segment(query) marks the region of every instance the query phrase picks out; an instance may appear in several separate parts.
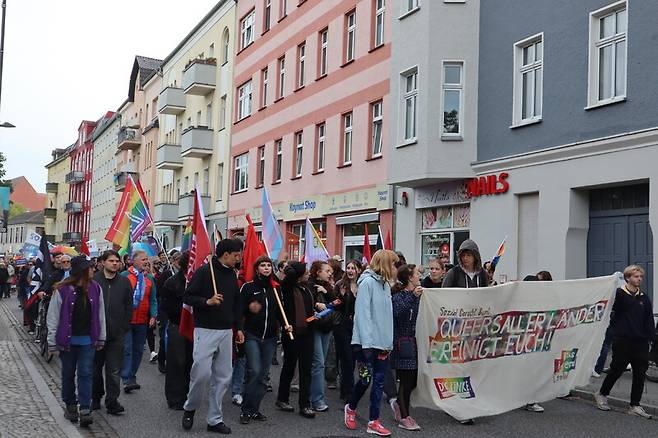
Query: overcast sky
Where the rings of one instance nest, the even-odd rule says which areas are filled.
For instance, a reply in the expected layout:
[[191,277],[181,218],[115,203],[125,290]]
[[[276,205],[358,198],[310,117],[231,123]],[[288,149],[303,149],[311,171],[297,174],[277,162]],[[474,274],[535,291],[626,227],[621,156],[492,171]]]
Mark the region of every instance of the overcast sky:
[[115,0],[111,1],[83,0],[7,0],[5,48],[0,122],[9,121],[18,128],[0,128],[0,150],[8,157],[5,164],[6,178],[25,175],[38,191],[44,192],[47,172],[44,167],[51,159],[51,149],[66,147],[75,141],[79,124],[83,119],[96,120],[108,110],[116,110],[127,97],[130,74],[135,54],[163,59],[215,4],[217,0]]

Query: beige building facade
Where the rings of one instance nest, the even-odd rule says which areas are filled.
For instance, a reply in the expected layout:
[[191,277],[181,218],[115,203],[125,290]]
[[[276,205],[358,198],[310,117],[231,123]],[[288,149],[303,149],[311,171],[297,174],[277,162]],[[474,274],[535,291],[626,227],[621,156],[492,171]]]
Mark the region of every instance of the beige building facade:
[[47,204],[44,211],[45,231],[48,240],[52,243],[61,243],[63,238],[63,233],[66,232],[68,215],[64,210],[69,196],[69,188],[65,178],[70,171],[70,154],[71,147],[66,148],[60,148],[52,150],[52,161],[45,166],[47,170],[47,181],[46,185],[47,199]]
[[94,143],[93,154],[92,189],[90,220],[90,240],[95,240],[98,248],[101,251],[112,248],[112,244],[104,239],[111,224],[116,211],[116,194],[114,184],[114,178],[116,167],[116,156],[119,126],[119,120],[116,113],[110,113],[111,117],[105,117],[99,122],[92,135],[92,139]]

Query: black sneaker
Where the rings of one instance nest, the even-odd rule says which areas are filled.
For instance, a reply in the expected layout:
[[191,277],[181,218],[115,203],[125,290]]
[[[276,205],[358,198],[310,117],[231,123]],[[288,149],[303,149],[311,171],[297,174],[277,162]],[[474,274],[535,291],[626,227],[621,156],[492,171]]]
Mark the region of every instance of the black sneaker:
[[66,407],[64,413],[64,417],[75,424],[78,421],[79,417],[78,410],[78,406],[76,405],[66,405]]
[[87,427],[93,423],[93,419],[91,415],[91,410],[81,410],[80,413],[79,425],[82,427]]
[[128,394],[130,394],[133,390],[137,390],[141,389],[141,386],[139,384],[135,383],[130,383],[125,385],[124,386],[124,392]]
[[118,401],[113,401],[115,402],[106,402],[106,409],[108,414],[114,415],[118,415],[126,410],[125,409]]
[[189,430],[192,428],[194,420],[195,411],[190,411],[184,410],[184,414],[182,420],[182,426],[184,430]]
[[91,408],[93,410],[98,410],[101,408],[101,404],[100,400],[93,399],[92,401]]
[[245,425],[250,423],[252,418],[250,414],[245,413],[241,413],[240,418],[240,424],[241,424]]
[[313,409],[309,407],[304,407],[306,408],[301,409],[300,414],[302,416],[310,419],[315,418],[316,415],[314,410]]
[[207,431],[216,433],[225,434],[229,434],[232,432],[231,429],[222,422],[219,423],[215,425],[207,425]]
[[290,403],[281,401],[277,401],[275,404],[276,407],[285,412],[293,412],[294,410],[294,408]]
[[254,413],[256,414],[251,415],[251,419],[257,421],[267,421],[267,417],[263,414],[259,412]]

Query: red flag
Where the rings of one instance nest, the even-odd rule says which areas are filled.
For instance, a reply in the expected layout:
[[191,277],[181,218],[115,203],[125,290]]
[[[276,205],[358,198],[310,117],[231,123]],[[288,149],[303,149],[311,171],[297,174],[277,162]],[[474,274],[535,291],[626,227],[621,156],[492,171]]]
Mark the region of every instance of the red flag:
[[364,242],[362,252],[363,256],[362,261],[364,266],[368,265],[370,263],[371,259],[371,255],[369,239],[368,232],[368,225],[366,222],[364,225]]
[[384,249],[391,250],[393,249],[391,234],[391,230],[389,229],[387,232],[386,238],[384,244]]
[[254,269],[253,265],[259,256],[267,255],[267,252],[263,250],[264,247],[258,238],[255,228],[251,219],[250,215],[246,215],[248,225],[245,242],[243,255],[241,264],[243,277],[245,282],[253,281]]
[[[200,197],[200,193],[197,188],[195,191],[194,206],[192,222],[192,234],[190,246],[190,255],[188,269],[186,275],[186,281],[188,285],[195,271],[206,263],[207,256],[212,253],[210,241],[207,230],[203,208]],[[179,331],[183,336],[192,342],[194,329],[193,310],[191,306],[184,304],[181,315]]]
[[90,251],[88,246],[86,242],[84,240],[81,244],[80,251],[82,253],[86,255],[86,256],[90,256]]

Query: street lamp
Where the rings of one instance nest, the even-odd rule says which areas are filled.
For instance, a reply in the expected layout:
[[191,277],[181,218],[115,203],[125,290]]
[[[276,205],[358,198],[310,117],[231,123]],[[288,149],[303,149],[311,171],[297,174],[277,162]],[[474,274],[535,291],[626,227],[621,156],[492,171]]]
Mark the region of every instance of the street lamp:
[[[0,36],[0,97],[1,99],[2,83],[3,62],[4,56],[4,49],[5,31],[6,9],[6,0],[2,0],[2,23],[1,21],[2,28]],[[0,127],[7,128],[13,128],[16,126],[9,122],[0,123]]]

